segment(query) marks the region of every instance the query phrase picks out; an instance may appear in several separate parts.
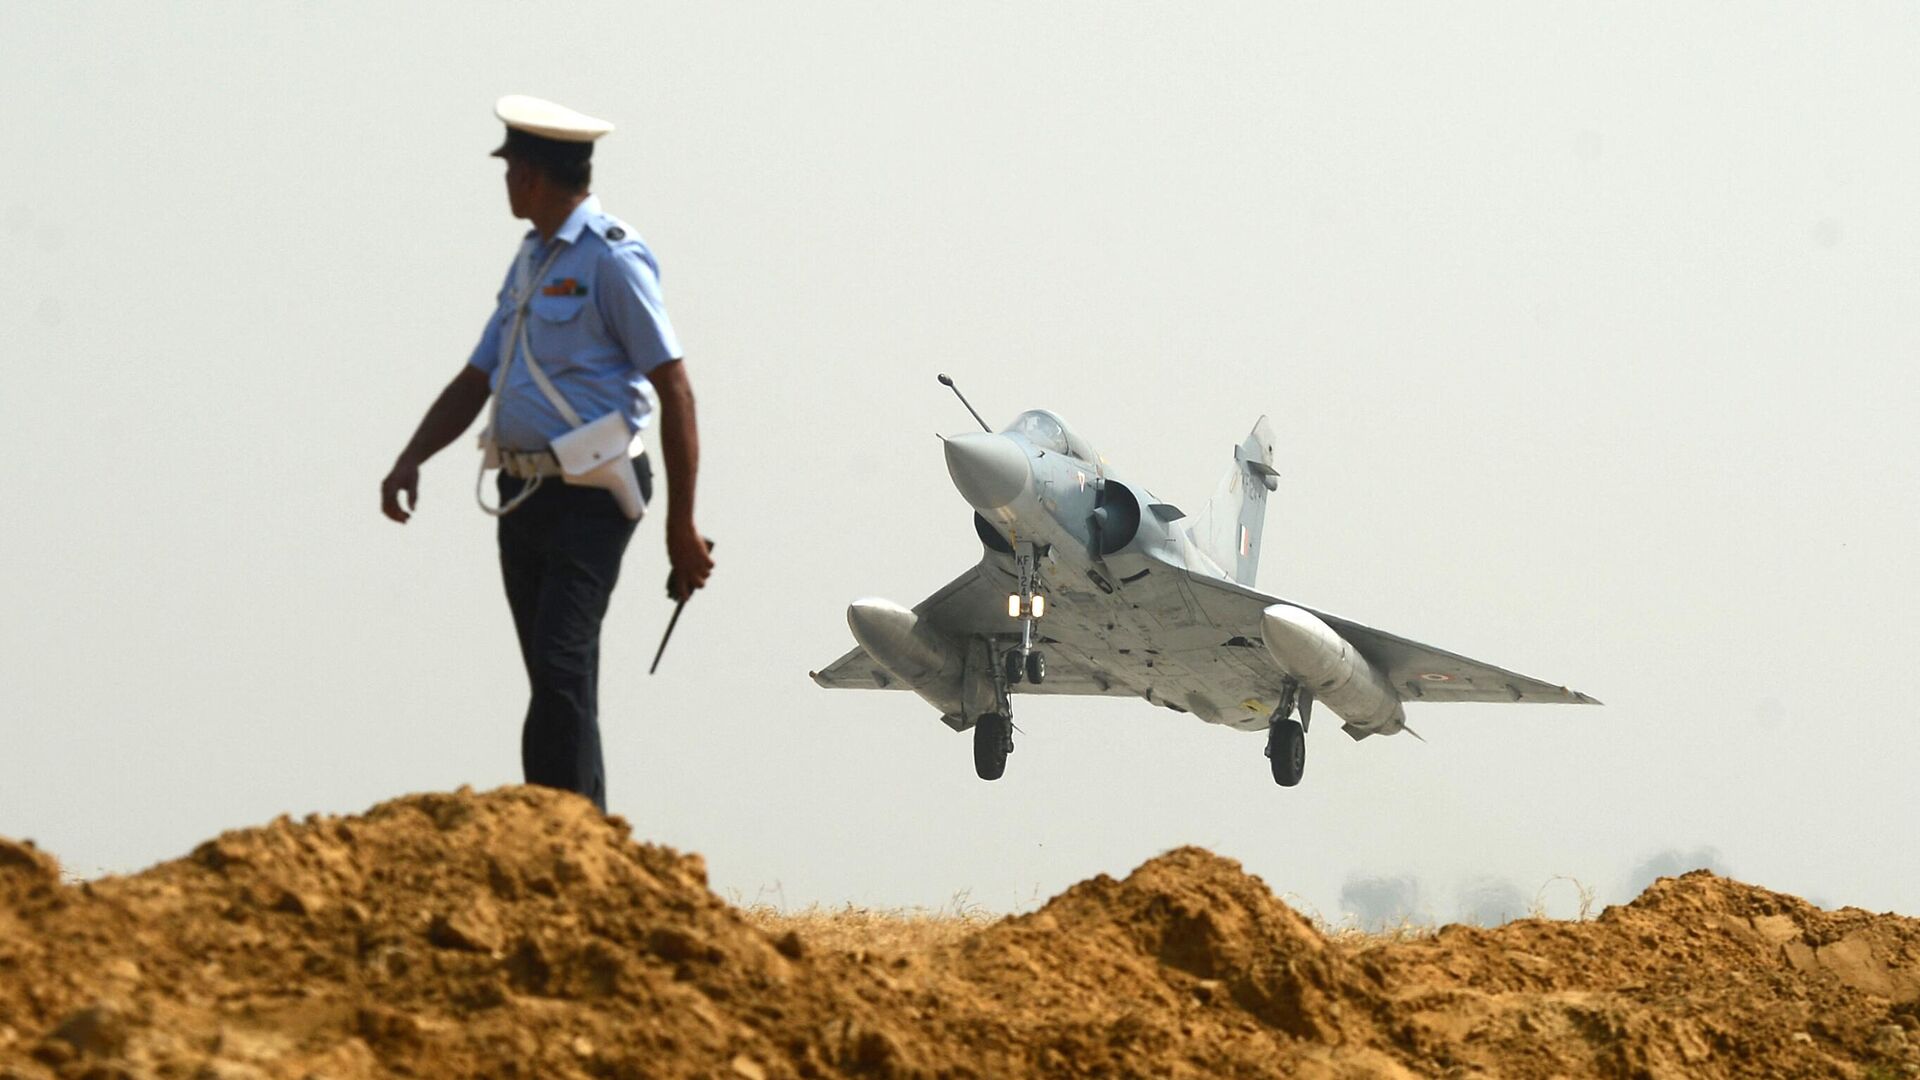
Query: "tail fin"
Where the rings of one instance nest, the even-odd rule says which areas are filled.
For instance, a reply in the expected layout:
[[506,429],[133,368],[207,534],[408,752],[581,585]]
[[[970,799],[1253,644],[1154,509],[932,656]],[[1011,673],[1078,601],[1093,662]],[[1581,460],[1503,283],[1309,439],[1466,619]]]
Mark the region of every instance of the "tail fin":
[[1240,584],[1252,586],[1257,568],[1265,516],[1267,494],[1277,488],[1272,428],[1263,415],[1244,442],[1235,448],[1235,463],[1193,523],[1194,541]]

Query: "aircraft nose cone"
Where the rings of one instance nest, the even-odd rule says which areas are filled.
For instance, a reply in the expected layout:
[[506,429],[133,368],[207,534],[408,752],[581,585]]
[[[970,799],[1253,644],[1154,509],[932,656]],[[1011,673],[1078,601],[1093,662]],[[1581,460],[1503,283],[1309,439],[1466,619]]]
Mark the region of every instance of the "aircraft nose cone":
[[1010,505],[1028,486],[1031,474],[1026,454],[1016,442],[1002,435],[982,432],[963,434],[947,438],[944,443],[946,462],[955,486],[967,501],[978,510],[991,511]]

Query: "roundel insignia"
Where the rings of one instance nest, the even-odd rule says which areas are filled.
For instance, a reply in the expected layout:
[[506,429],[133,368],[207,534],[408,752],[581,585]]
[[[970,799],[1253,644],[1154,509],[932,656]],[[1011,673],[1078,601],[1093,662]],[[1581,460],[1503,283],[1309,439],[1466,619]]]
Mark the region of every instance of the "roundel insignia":
[[619,226],[613,226],[608,229],[605,235],[607,240],[616,242],[624,239],[626,235],[625,230]]
[[1452,681],[1452,676],[1440,673],[1426,673],[1419,676],[1422,680],[1430,682],[1447,682]]

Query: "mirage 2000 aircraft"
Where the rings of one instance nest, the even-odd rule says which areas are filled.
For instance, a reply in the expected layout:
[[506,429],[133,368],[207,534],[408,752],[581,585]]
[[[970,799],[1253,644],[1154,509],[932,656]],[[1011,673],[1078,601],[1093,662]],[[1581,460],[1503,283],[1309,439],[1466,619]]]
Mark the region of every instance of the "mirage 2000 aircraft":
[[1523,702],[1599,704],[1588,696],[1259,592],[1253,588],[1268,493],[1278,489],[1271,430],[1264,416],[1234,453],[1235,462],[1210,501],[1193,516],[1114,473],[1099,454],[1052,412],[1029,410],[997,434],[967,405],[985,431],[945,438],[945,460],[955,487],[970,505],[983,552],[981,562],[911,610],[881,598],[857,600],[847,614],[858,647],[811,677],[823,687],[913,690],[956,732],[972,728],[975,769],[982,779],[999,779],[1013,748],[1011,695],[1021,693],[1133,697],[1241,730],[1264,731],[1273,780],[1286,787],[1299,783],[1305,763],[1305,737],[1316,701],[1336,714],[1354,740],[1406,731],[1405,702]]

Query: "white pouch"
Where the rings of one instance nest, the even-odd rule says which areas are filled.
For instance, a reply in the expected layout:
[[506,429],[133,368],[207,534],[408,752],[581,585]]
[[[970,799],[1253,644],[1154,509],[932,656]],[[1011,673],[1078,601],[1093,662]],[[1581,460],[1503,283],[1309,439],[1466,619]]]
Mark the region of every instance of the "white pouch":
[[639,520],[645,507],[633,464],[628,455],[632,434],[623,416],[617,410],[565,433],[550,441],[550,447],[561,468],[564,481],[569,484],[603,488],[611,493],[625,515],[631,520]]

